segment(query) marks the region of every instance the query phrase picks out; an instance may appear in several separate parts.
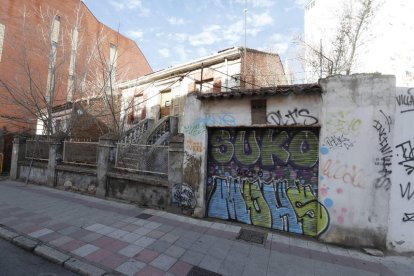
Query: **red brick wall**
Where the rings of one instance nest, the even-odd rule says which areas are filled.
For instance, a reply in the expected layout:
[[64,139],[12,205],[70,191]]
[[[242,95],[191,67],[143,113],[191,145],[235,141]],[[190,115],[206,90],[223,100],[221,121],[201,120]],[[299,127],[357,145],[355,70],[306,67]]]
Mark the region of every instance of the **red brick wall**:
[[[241,81],[241,87],[248,89],[257,89],[261,87],[269,87],[279,85],[287,84],[287,80],[284,74],[284,70],[279,55],[275,54],[267,53],[251,49],[247,49],[246,59],[244,58],[244,54],[242,54],[242,59],[241,70],[244,77],[245,82]],[[244,71],[246,68],[246,72]]]
[[[44,40],[42,31],[48,30],[55,14],[61,17],[60,39],[58,47],[56,63],[56,89],[54,105],[62,104],[67,98],[67,84],[71,46],[71,33],[76,20],[76,11],[78,7],[82,16],[79,33],[80,46],[78,52],[76,72],[78,76],[88,71],[87,84],[92,84],[86,88],[92,91],[75,92],[76,97],[86,96],[87,92],[99,91],[93,84],[102,71],[100,62],[87,63],[90,51],[97,45],[97,39],[103,39],[98,51],[105,61],[109,59],[109,44],[116,44],[118,49],[117,76],[119,82],[138,77],[153,72],[147,61],[135,42],[121,35],[115,31],[100,23],[80,0],[67,0],[63,1],[49,0],[2,0],[0,11],[0,24],[5,25],[5,34],[2,57],[0,64],[0,79],[14,89],[14,95],[8,94],[0,84],[0,128],[6,127],[8,131],[17,132],[28,129],[34,132],[36,119],[32,112],[35,107],[27,104],[21,105],[14,102],[18,100],[28,100],[33,104],[45,104],[41,99],[46,93],[50,47],[50,40],[47,36]],[[36,87],[29,94],[13,100],[23,89],[31,85]],[[33,82],[29,83],[29,68]],[[22,20],[25,11],[27,15],[26,20]],[[41,15],[50,20],[42,21]],[[3,117],[12,118],[12,120],[7,119]]]

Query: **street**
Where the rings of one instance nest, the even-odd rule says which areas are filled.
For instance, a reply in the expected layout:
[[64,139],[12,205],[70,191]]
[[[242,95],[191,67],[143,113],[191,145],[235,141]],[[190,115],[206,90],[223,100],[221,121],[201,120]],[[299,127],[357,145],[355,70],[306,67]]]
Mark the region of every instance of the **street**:
[[50,276],[57,275],[62,276],[69,275],[77,275],[67,270],[62,267],[48,261],[36,255],[31,252],[26,251],[14,245],[7,241],[0,239],[0,276],[24,276],[28,275],[39,276]]

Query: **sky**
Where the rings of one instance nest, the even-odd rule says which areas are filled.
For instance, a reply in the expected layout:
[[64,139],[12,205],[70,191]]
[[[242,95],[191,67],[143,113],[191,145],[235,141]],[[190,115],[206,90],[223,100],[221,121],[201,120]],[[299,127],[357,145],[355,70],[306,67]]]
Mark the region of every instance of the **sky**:
[[[154,71],[163,69],[209,55],[230,47],[244,45],[244,18],[245,0],[83,0],[99,21],[103,23],[136,41]],[[281,56],[283,63],[285,59],[294,60],[297,53],[293,41],[303,33],[303,7],[307,0],[247,0],[247,47],[277,53]]]

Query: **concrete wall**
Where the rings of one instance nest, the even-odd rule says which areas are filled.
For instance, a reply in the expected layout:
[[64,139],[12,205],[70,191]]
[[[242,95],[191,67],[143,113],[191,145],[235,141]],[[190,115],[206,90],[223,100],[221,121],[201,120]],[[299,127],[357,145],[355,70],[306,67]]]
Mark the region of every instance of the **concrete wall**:
[[392,161],[392,181],[390,205],[389,226],[387,240],[387,247],[391,250],[399,252],[405,252],[409,251],[414,252],[414,238],[413,234],[414,228],[414,183],[413,179],[414,161],[414,153],[413,149],[414,143],[413,123],[414,117],[414,88],[397,88],[395,120],[394,144],[393,149],[394,153]]
[[389,190],[391,186],[390,175],[390,157],[392,153],[392,137],[394,110],[395,80],[394,76],[368,75],[353,75],[332,77],[319,81],[324,91],[321,124],[320,145],[320,168],[319,199],[328,208],[330,215],[330,229],[320,238],[328,242],[356,246],[371,246],[379,248],[385,248],[389,203]]
[[[328,228],[319,238],[326,242],[352,246],[386,248],[387,232],[388,240],[395,246],[403,244],[407,250],[414,250],[408,238],[412,210],[408,206],[412,189],[407,187],[409,179],[402,181],[402,191],[396,178],[407,173],[400,164],[400,173],[394,167],[401,161],[392,160],[394,149],[395,77],[375,74],[369,75],[336,76],[320,81],[323,90],[322,97],[313,95],[298,94],[276,97],[267,97],[267,124],[262,126],[276,125],[321,127],[319,139],[319,167],[318,200],[329,214]],[[195,205],[194,216],[204,217],[206,213],[207,151],[207,127],[241,127],[252,126],[251,121],[250,97],[214,100],[197,100],[193,94],[187,97],[184,113],[183,125],[180,131],[185,134],[184,145],[183,184],[194,198]],[[397,122],[395,129],[408,129],[396,140],[397,144],[409,140],[409,119],[405,119],[407,126]],[[406,155],[411,154],[412,159],[412,152],[407,150]],[[401,227],[392,226],[398,222]]]
[[[207,127],[222,127],[251,126],[251,100],[255,98],[250,97],[235,99],[205,100],[201,101],[196,99],[195,95],[189,95],[186,100],[182,127],[179,131],[185,134],[184,147],[183,180],[183,184],[193,197],[192,201],[195,202],[194,216],[204,217],[206,209],[207,153]],[[321,103],[320,95],[315,94],[307,95],[302,94],[300,95],[293,94],[288,96],[269,97],[267,103],[267,115],[268,125],[297,126],[317,126],[319,122]],[[282,115],[280,120],[278,114]]]

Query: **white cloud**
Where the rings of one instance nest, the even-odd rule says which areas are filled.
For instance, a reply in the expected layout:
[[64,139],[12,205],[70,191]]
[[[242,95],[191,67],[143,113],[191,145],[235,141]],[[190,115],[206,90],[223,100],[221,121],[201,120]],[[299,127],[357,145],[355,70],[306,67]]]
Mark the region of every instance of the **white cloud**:
[[137,10],[140,16],[148,16],[150,12],[150,10],[149,9],[144,7],[141,0],[111,0],[108,2],[118,10],[118,11],[127,9],[132,10]]
[[170,24],[173,25],[184,25],[186,23],[184,19],[182,18],[175,17],[171,17],[167,19]]
[[172,33],[168,34],[168,36],[169,41],[170,40],[174,40],[181,43],[187,41],[187,40],[189,36],[188,34],[184,33]]
[[[253,7],[266,8],[271,7],[276,4],[276,1],[274,0],[249,0],[251,1],[247,1],[248,8],[251,4]],[[235,0],[236,3],[243,4],[244,6],[244,0]]]
[[170,56],[170,50],[167,48],[163,48],[158,50],[159,55],[163,58],[169,58]]
[[268,12],[265,12],[261,14],[252,14],[252,16],[250,20],[249,20],[251,24],[255,27],[261,27],[274,24],[273,23],[273,19],[269,14]]
[[295,0],[295,5],[299,8],[303,8],[312,0]]
[[139,30],[131,30],[127,32],[127,35],[135,39],[143,40],[141,39],[143,39],[143,35],[144,35],[143,31]]
[[196,35],[190,36],[189,37],[189,43],[193,46],[210,45],[220,41],[220,36],[221,27],[218,25],[212,25],[210,26],[204,27],[202,32]]

